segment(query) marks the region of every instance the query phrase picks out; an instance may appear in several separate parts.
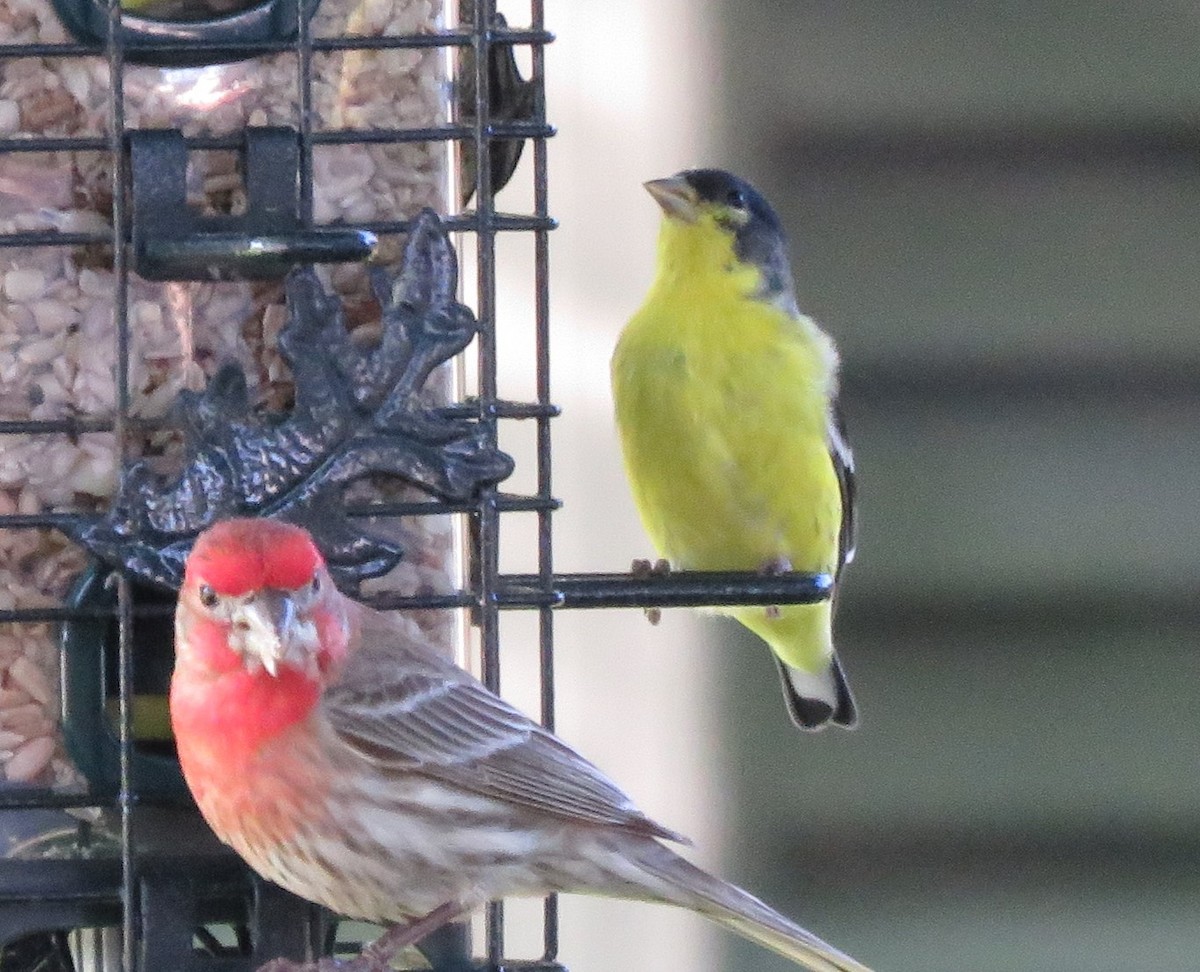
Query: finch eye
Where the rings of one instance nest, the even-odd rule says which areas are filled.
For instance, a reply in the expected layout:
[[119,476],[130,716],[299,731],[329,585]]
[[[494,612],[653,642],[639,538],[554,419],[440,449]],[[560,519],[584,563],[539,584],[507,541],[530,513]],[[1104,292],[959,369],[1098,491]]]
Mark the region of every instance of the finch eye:
[[203,606],[210,609],[215,607],[219,601],[219,597],[212,587],[208,585],[202,585],[199,589],[198,596],[200,601]]
[[740,189],[734,188],[728,191],[726,201],[731,208],[742,209],[746,208],[746,200],[745,193]]
[[319,592],[321,588],[321,579],[319,574],[312,579],[310,589],[312,594],[315,594]]

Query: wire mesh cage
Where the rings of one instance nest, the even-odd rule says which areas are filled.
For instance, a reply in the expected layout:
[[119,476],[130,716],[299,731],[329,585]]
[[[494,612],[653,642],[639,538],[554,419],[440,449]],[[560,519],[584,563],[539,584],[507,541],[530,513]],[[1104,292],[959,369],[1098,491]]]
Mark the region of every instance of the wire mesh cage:
[[[110,575],[70,541],[113,512],[136,459],[177,454],[181,443],[174,403],[207,387],[230,361],[245,375],[242,403],[276,412],[295,403],[294,371],[279,353],[288,318],[280,280],[291,265],[320,262],[343,324],[360,343],[378,339],[379,298],[360,262],[394,266],[419,209],[441,212],[445,228],[472,236],[479,318],[477,398],[463,404],[462,363],[439,366],[417,391],[429,406],[466,413],[494,445],[499,420],[515,417],[545,423],[552,412],[547,397],[520,406],[497,402],[492,336],[495,235],[519,231],[535,238],[539,331],[545,331],[546,189],[541,4],[532,4],[529,27],[511,31],[490,4],[279,2],[235,4],[0,3],[0,244],[4,249],[0,334],[4,343],[2,480],[3,664],[0,901],[0,968],[250,968],[275,955],[324,955],[338,947],[339,923],[254,878],[207,833],[179,781],[162,701],[170,644],[169,598],[139,584],[131,570]],[[367,489],[348,500],[418,562],[365,591],[410,608],[448,650],[464,655],[463,626],[447,618],[471,605],[483,639],[485,676],[496,682],[494,567],[485,554],[505,505],[550,511],[548,474],[538,497],[509,498],[490,487],[456,502],[411,489]],[[514,217],[497,212],[492,197],[531,138],[535,212]],[[470,584],[461,547],[468,516],[478,535]],[[521,79],[512,50],[526,48],[533,81]],[[502,950],[497,912],[488,939],[494,962]]]
[[[500,688],[500,612],[523,609],[537,613],[541,720],[553,729],[553,612],[565,608],[787,603],[828,597],[829,577],[555,574],[552,553],[551,419],[547,185],[542,3],[531,0],[528,26],[512,29],[487,0],[445,10],[430,0],[278,0],[233,6],[58,0],[0,0],[0,628],[0,852],[0,970],[249,969],[272,957],[333,954],[370,934],[258,880],[206,830],[180,780],[164,711],[172,597],[145,585],[129,554],[103,566],[92,555],[104,530],[141,543],[133,524],[171,525],[171,500],[143,470],[179,459],[200,438],[195,415],[209,416],[212,436],[250,414],[299,412],[301,372],[317,368],[296,331],[296,307],[325,308],[346,349],[387,342],[389,312],[418,262],[454,290],[438,233],[456,233],[478,325],[431,356],[413,392],[430,420],[461,430],[495,462],[456,492],[375,482],[345,495],[352,516],[383,532],[403,563],[358,591],[377,606],[410,611],[433,638],[468,664],[477,653],[486,685]],[[529,241],[532,265],[533,395],[522,401],[502,397],[497,377],[497,243],[515,235]],[[546,900],[540,957],[516,963],[506,953],[502,904],[487,908],[485,946],[487,965],[557,968],[557,904]],[[500,558],[502,519],[520,512],[536,518],[536,571],[504,574]],[[513,424],[533,427],[535,467],[523,492],[502,489],[501,434]],[[500,211],[495,194],[512,173],[527,145],[533,204],[526,213]],[[438,968],[460,968],[472,960],[461,931],[453,929],[425,952]],[[282,278],[290,266],[323,263],[321,276]],[[364,259],[399,274],[372,281]],[[515,49],[528,61],[528,81],[516,67]],[[441,215],[432,230],[422,208]]]

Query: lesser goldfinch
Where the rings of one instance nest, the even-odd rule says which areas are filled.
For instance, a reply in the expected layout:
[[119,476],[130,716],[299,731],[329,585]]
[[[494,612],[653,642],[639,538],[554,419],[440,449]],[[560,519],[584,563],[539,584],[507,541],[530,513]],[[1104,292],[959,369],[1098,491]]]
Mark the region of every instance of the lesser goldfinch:
[[[837,579],[853,554],[855,493],[853,461],[837,406],[838,354],[830,337],[798,309],[781,222],[763,196],[747,182],[722,170],[696,169],[644,184],[663,212],[656,277],[642,307],[625,326],[613,355],[611,373],[617,424],[629,480],[645,529],[661,555],[676,569],[823,572]],[[722,609],[769,643],[777,660],[790,716],[801,729],[856,725],[856,707],[832,642],[832,600],[810,605]]]

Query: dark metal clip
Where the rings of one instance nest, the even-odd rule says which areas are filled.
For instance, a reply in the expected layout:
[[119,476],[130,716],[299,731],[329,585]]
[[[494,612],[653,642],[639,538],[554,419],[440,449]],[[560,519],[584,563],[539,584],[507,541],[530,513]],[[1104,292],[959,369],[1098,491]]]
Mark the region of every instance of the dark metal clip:
[[362,261],[370,257],[378,241],[372,232],[344,227],[304,227],[299,186],[300,145],[297,131],[287,127],[246,128],[243,166],[248,207],[244,215],[200,216],[186,202],[187,147],[182,133],[173,129],[131,131],[132,235],[135,271],[148,280],[268,279],[284,276],[294,264]]

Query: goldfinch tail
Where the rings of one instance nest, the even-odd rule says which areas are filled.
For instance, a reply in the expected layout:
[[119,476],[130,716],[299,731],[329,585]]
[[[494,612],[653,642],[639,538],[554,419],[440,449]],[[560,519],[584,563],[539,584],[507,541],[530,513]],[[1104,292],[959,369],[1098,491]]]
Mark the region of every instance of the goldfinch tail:
[[784,695],[789,714],[797,727],[810,731],[820,730],[830,723],[847,728],[856,727],[858,719],[856,706],[838,657],[834,654],[827,669],[819,674],[814,674],[789,665],[775,656],[780,671]]
[[857,724],[856,706],[833,645],[832,632],[832,605],[829,601],[811,605],[795,605],[774,610],[758,608],[738,608],[731,612],[736,619],[764,640],[772,650],[780,672],[785,700],[790,717],[797,727],[807,731],[819,730],[830,724],[851,728]]

